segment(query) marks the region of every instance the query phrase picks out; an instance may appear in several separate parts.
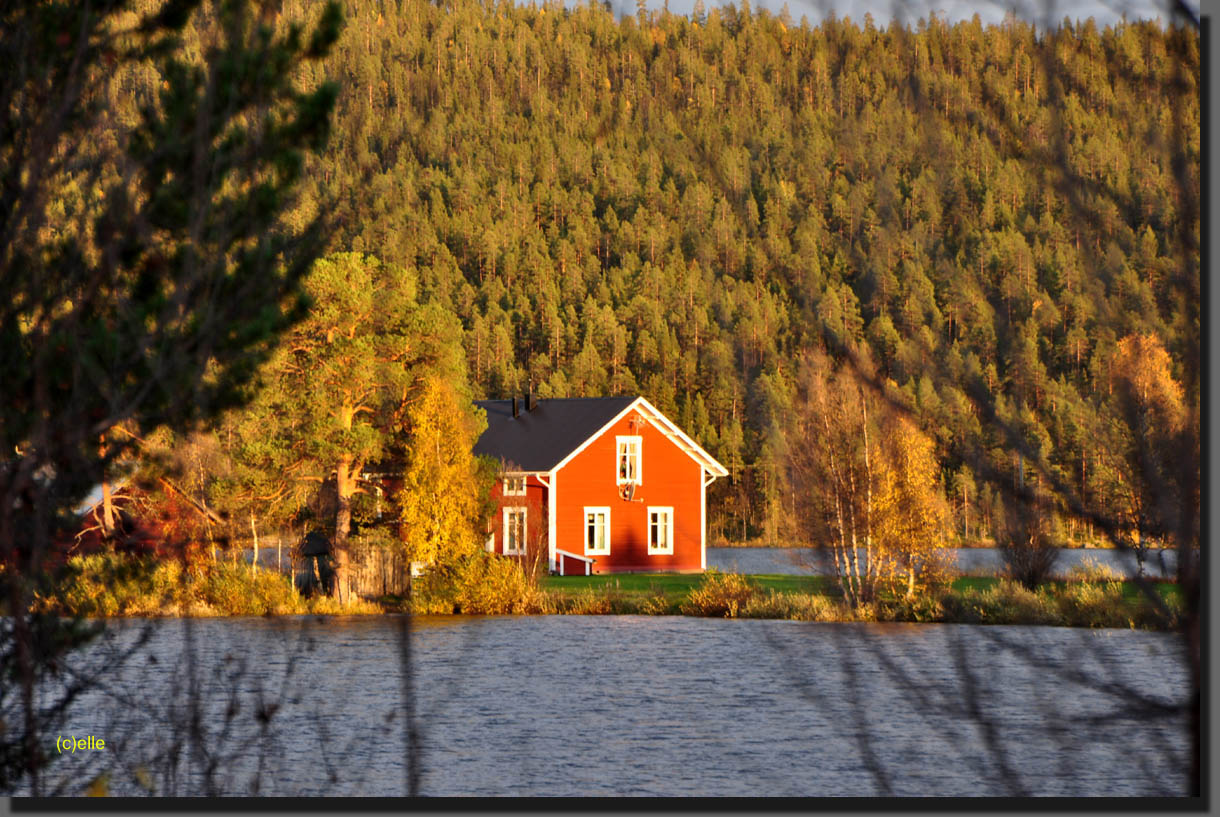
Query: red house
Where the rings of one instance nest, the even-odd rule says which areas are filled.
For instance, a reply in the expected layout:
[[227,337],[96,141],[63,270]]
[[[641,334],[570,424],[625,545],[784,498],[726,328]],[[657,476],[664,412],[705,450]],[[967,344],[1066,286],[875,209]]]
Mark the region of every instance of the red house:
[[498,459],[504,464],[504,476],[494,490],[500,509],[489,534],[487,549],[498,554],[542,559],[543,548],[549,569],[562,575],[617,572],[697,572],[706,568],[706,488],[715,478],[727,476],[727,470],[643,397],[479,401],[475,404],[487,413],[488,427],[474,446],[474,453]]

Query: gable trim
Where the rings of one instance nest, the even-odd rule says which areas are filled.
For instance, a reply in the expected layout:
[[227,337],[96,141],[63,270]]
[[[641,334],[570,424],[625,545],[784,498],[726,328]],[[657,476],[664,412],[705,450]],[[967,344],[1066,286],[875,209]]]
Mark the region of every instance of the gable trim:
[[637,401],[643,404],[654,417],[664,426],[661,430],[682,450],[702,465],[712,474],[716,477],[728,477],[728,470],[644,398],[640,397]]
[[726,477],[729,471],[688,436],[643,397],[638,397],[572,451],[553,467],[551,474],[556,472],[586,449],[592,442],[604,434],[632,411],[641,407],[663,434],[681,450],[702,466],[715,477]]

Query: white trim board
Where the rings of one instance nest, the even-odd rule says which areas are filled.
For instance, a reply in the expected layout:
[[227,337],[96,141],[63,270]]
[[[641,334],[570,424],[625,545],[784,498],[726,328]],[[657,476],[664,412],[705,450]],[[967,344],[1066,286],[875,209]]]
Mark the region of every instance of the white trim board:
[[595,562],[595,558],[586,556],[582,556],[562,549],[557,549],[555,554],[564,556],[587,563],[591,563]]
[[555,488],[556,484],[555,471],[547,473],[548,482],[538,475],[537,480],[546,488],[546,493],[548,521],[548,558],[549,570],[553,572],[559,568],[556,561],[557,529],[557,504],[555,500]]
[[700,508],[700,569],[706,571],[707,567],[706,540],[706,526],[707,488],[717,477],[714,473],[709,477],[707,467],[701,467]]

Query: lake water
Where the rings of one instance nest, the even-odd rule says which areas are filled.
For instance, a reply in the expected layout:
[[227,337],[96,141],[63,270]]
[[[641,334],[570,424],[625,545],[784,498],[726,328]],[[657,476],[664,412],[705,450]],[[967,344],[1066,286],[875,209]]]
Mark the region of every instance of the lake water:
[[[829,551],[794,548],[709,548],[707,552],[707,567],[728,571],[759,574],[794,574],[813,573],[833,576],[833,564]],[[1052,574],[1060,577],[1068,575],[1076,567],[1091,563],[1107,567],[1120,575],[1133,576],[1138,572],[1134,554],[1111,549],[1066,549],[1061,549]],[[944,551],[960,573],[967,575],[1002,575],[1005,569],[999,550],[992,548],[951,548]],[[1177,554],[1175,550],[1152,550],[1145,563],[1145,574],[1151,577],[1175,575]]]
[[[930,795],[1175,795],[1184,791],[1188,754],[1181,716],[1142,717],[1118,691],[1127,688],[1169,707],[1184,698],[1185,675],[1174,635],[1134,631],[949,625],[871,625],[660,617],[416,617],[410,642],[411,692],[404,695],[399,617],[362,617],[171,620],[116,623],[105,641],[87,650],[77,669],[99,668],[144,633],[148,641],[127,663],[104,669],[105,691],[85,695],[72,709],[65,733],[105,738],[106,751],[60,757],[49,778],[71,788],[109,768],[111,793],[136,791],[140,777],[162,794],[400,795],[413,768],[416,792],[428,795],[672,795],[753,796]],[[193,753],[183,739],[193,719],[206,735],[207,753]]]

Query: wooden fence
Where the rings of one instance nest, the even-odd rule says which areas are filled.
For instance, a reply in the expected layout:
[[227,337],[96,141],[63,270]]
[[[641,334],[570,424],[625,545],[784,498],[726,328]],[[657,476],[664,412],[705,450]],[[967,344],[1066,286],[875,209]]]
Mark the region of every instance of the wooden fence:
[[351,552],[349,588],[357,595],[363,597],[376,597],[389,594],[398,595],[406,595],[409,589],[410,575],[410,565],[401,551],[378,547],[354,547]]
[[[376,597],[389,594],[405,595],[409,588],[409,563],[401,551],[379,547],[362,547],[354,543],[350,555],[349,586],[356,595],[364,597]],[[297,550],[297,539],[286,535],[268,535],[261,538],[258,560],[260,568],[280,571],[292,577],[295,587],[302,592],[319,592],[320,571],[327,571],[327,559],[323,558],[320,567],[313,557],[302,557]],[[233,552],[229,558],[239,558],[248,563],[253,561],[254,555],[250,542],[245,542],[240,554]]]

